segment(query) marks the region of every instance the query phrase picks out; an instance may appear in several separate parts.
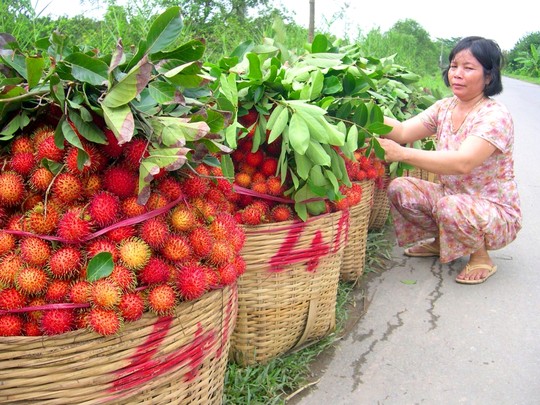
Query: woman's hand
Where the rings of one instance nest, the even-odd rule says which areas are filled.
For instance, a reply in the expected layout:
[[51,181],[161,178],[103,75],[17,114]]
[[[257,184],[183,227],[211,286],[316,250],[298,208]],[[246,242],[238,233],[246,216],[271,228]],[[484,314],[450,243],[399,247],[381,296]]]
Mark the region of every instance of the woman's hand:
[[404,147],[392,140],[383,138],[378,138],[377,140],[385,152],[385,161],[390,162],[394,162],[403,160],[404,156],[403,154],[405,147]]

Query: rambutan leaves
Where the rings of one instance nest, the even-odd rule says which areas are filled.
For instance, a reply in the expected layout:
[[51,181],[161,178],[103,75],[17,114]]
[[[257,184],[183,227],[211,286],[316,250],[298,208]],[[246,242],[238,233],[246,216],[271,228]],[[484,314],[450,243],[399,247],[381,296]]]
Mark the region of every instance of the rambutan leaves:
[[102,278],[109,276],[112,272],[114,268],[114,264],[111,252],[101,252],[97,254],[89,261],[87,269],[87,280],[91,282],[95,281]]

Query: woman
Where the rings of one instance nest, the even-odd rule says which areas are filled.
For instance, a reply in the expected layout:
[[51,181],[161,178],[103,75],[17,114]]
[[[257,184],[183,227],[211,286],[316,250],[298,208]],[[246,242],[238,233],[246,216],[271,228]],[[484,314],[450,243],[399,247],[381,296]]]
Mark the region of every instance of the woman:
[[[386,117],[384,123],[394,128],[379,141],[385,152],[385,159],[390,162],[400,161],[439,175],[438,184],[411,177],[400,177],[393,180],[388,187],[388,194],[398,242],[402,246],[413,243],[418,243],[404,251],[406,255],[419,257],[438,256],[443,264],[469,254],[469,261],[456,278],[458,283],[475,284],[483,282],[496,272],[497,268],[487,251],[502,248],[514,240],[521,227],[521,215],[519,195],[514,178],[513,155],[514,131],[512,118],[505,106],[490,97],[502,92],[501,72],[503,57],[499,47],[494,41],[473,36],[462,39],[449,54],[449,66],[443,73],[445,84],[451,88],[453,96],[438,101],[418,115],[403,122]],[[427,137],[436,133],[437,151],[428,151],[402,146]]]

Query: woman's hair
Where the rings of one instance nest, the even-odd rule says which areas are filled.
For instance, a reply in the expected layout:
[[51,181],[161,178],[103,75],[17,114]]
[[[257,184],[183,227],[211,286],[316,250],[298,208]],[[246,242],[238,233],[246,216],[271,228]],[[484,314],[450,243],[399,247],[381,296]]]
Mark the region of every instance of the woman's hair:
[[[501,50],[498,44],[492,40],[477,36],[470,36],[460,40],[451,51],[448,58],[450,65],[458,52],[469,49],[472,54],[479,62],[483,67],[484,76],[490,76],[490,81],[485,87],[483,92],[486,97],[492,96],[501,93],[503,89],[501,77],[501,71],[504,65],[504,58]],[[446,86],[450,86],[448,76],[449,66],[443,70],[443,79]]]

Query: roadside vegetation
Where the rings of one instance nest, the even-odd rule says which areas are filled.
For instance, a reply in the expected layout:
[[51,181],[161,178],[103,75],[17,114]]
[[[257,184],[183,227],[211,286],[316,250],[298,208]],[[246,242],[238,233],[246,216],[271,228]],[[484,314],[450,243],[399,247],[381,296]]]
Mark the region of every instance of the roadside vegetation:
[[[219,1],[197,0],[133,0],[122,6],[114,0],[81,0],[81,4],[88,6],[107,5],[103,19],[94,19],[83,15],[54,18],[45,15],[47,1],[43,0],[0,0],[0,32],[16,38],[19,49],[31,51],[34,43],[53,34],[62,37],[66,47],[113,49],[119,37],[125,47],[139,43],[141,32],[146,32],[161,10],[172,5],[179,5],[184,12],[184,30],[179,42],[202,37],[206,45],[205,60],[210,63],[217,63],[225,55],[229,55],[241,44],[248,40],[261,44],[271,41],[283,45],[283,52],[289,52],[291,57],[302,53],[308,38],[308,30],[296,24],[291,16],[268,0],[227,0]],[[310,367],[317,357],[342,337],[351,318],[351,311],[362,312],[362,283],[361,279],[358,284],[341,283],[339,289],[336,330],[326,338],[296,352],[272,361],[266,365],[241,367],[231,363],[227,371],[224,404],[283,404],[297,393],[308,387],[312,371]],[[341,46],[354,43],[366,57],[380,58],[395,55],[395,62],[411,70],[421,77],[419,85],[438,99],[450,94],[441,77],[441,69],[445,66],[449,51],[460,38],[434,39],[414,20],[407,19],[399,21],[385,33],[377,29],[344,38],[333,37],[323,26],[315,32],[324,34]],[[540,85],[540,31],[522,37],[511,50],[506,53],[507,63],[504,75]],[[392,245],[384,230],[379,232],[370,231],[367,245],[365,278],[384,268]],[[343,17],[339,14],[334,17],[338,20]]]

